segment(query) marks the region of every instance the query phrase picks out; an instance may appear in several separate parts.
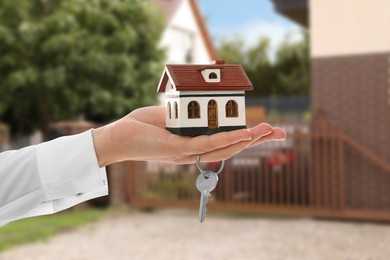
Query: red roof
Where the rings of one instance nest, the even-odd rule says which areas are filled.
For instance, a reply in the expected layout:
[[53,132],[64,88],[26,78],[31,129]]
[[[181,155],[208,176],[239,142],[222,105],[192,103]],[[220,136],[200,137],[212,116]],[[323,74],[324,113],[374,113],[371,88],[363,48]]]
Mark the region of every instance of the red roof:
[[156,3],[160,6],[164,13],[166,21],[169,22],[175,13],[179,5],[182,1],[183,0],[155,0]]
[[[157,91],[160,92],[165,92],[165,88],[169,78],[173,81],[178,91],[189,91],[208,90],[212,91],[219,90],[253,90],[253,86],[241,65],[237,64],[229,64],[217,65],[213,64],[207,65],[185,65],[181,64],[179,65],[167,65],[160,81]],[[201,71],[208,68],[215,69],[216,67],[220,68],[221,74],[221,82],[206,82],[203,77]]]

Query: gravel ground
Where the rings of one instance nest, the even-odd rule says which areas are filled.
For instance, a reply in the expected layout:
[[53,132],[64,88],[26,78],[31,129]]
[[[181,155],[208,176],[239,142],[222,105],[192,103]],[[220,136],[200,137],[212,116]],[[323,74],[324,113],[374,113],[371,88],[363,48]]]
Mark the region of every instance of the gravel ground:
[[122,212],[81,229],[61,234],[47,241],[19,247],[4,253],[0,255],[0,260],[48,260],[131,259],[165,259],[169,260],[182,259],[246,259],[266,260],[279,259],[287,260],[292,259],[327,259],[331,260],[340,259],[346,260],[359,259],[390,259],[390,225],[338,222],[303,219],[240,218],[232,218],[214,215],[209,216],[203,224],[198,223],[196,211],[164,210],[152,213],[132,212]]

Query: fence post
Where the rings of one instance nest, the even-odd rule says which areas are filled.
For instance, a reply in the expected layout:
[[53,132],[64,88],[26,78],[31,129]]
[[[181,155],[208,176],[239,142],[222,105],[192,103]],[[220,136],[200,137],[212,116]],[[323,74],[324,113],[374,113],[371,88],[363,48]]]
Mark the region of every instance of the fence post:
[[344,155],[344,135],[340,127],[337,132],[338,147],[339,153],[339,197],[340,201],[339,202],[340,206],[340,210],[344,210],[345,208],[345,191],[346,193],[345,186],[345,173],[344,162],[345,164]]

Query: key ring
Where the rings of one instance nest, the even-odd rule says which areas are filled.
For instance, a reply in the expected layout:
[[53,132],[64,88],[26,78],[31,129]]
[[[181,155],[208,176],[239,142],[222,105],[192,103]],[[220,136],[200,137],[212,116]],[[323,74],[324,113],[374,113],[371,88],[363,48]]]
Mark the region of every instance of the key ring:
[[[197,155],[196,162],[198,168],[201,173],[205,174],[206,172],[201,169],[200,164],[200,155]],[[216,173],[217,174],[221,173],[224,168],[225,161],[224,160],[220,161],[222,162],[220,168]]]

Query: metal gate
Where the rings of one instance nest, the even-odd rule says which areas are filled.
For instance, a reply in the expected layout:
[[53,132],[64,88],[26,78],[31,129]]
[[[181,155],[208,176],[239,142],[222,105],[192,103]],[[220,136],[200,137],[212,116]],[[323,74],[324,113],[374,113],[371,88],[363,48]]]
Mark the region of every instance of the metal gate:
[[[207,207],[215,210],[264,213],[316,217],[324,217],[375,220],[390,220],[390,185],[390,168],[388,164],[343,133],[340,128],[321,119],[312,123],[310,127],[302,127],[301,123],[291,127],[292,123],[285,127],[288,131],[287,140],[283,142],[271,142],[246,150],[230,159],[226,163],[225,169],[220,175],[218,186],[213,192]],[[137,170],[128,175],[127,194],[130,204],[139,207],[183,207],[197,209],[199,201],[199,193],[195,187],[195,180],[198,174],[195,165],[183,166],[172,166],[140,163]],[[370,197],[361,194],[367,178],[371,180]],[[210,168],[219,166],[210,164]]]

